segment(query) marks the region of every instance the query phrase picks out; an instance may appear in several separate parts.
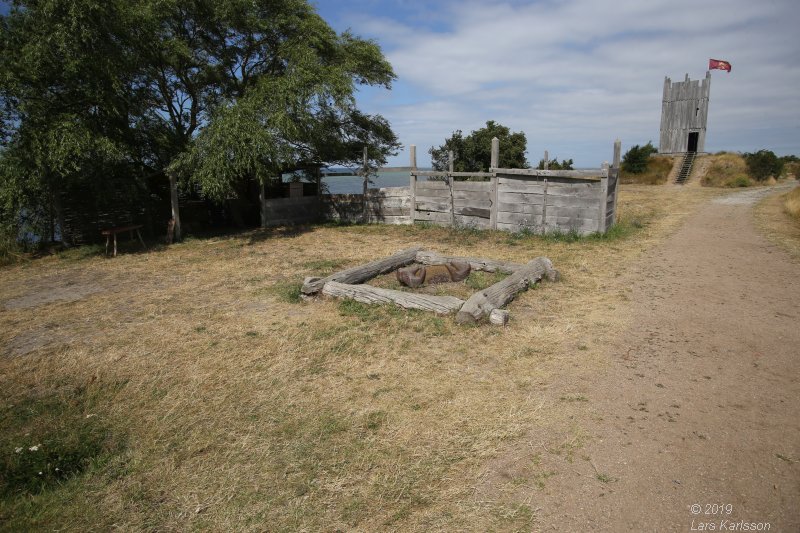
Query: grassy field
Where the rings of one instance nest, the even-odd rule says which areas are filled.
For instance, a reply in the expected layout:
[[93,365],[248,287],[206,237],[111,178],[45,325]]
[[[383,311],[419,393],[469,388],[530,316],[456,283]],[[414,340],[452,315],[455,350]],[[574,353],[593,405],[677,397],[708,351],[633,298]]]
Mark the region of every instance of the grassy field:
[[[548,237],[415,226],[321,226],[276,229],[187,242],[141,254],[133,246],[114,259],[103,258],[98,249],[82,249],[0,270],[0,483],[0,527],[7,530],[39,529],[392,530],[529,530],[536,525],[536,500],[515,500],[520,485],[540,492],[560,470],[540,467],[542,454],[552,455],[567,469],[573,461],[590,461],[581,451],[588,436],[570,418],[592,400],[579,393],[553,396],[551,385],[568,382],[574,371],[605,367],[604,342],[629,321],[626,290],[615,281],[643,251],[665,238],[696,206],[719,191],[623,185],[620,195],[621,224],[606,238]],[[512,302],[510,327],[457,326],[452,318],[335,300],[300,301],[298,290],[303,276],[320,275],[384,256],[414,244],[448,254],[479,256],[522,262],[546,254],[562,274],[562,282],[541,284]],[[502,450],[531,441],[529,469],[516,477],[499,479],[487,466]],[[468,292],[494,281],[478,274],[468,280]]]

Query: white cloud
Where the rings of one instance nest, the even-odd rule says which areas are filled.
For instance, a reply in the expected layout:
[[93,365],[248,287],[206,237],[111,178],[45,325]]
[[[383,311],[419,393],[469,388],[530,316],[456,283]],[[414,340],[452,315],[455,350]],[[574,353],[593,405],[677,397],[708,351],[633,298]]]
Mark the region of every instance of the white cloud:
[[[580,166],[593,166],[610,157],[612,141],[619,136],[627,146],[658,138],[662,85],[665,74],[678,81],[687,71],[693,79],[704,77],[708,58],[726,59],[733,64],[733,73],[713,71],[707,149],[772,149],[800,153],[800,63],[800,41],[795,33],[800,24],[797,8],[790,2],[712,1],[677,0],[600,2],[588,0],[570,0],[563,2],[510,3],[506,2],[457,2],[442,4],[439,15],[450,23],[434,30],[412,27],[390,17],[356,17],[351,21],[355,32],[378,38],[403,84],[413,89],[421,103],[413,105],[392,105],[392,99],[381,99],[372,110],[388,116],[404,143],[418,145],[420,154],[458,128],[469,132],[491,119],[527,134],[531,161],[546,148],[562,157],[573,157]],[[764,141],[789,137],[781,146],[765,146]],[[403,155],[394,163],[406,164]]]

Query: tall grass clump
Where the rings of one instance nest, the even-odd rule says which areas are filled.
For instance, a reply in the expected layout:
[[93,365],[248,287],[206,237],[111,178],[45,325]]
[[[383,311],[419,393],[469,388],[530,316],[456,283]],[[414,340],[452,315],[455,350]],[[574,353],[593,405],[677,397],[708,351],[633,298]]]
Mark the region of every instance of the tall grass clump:
[[749,177],[747,165],[744,159],[741,155],[732,153],[722,153],[709,156],[711,161],[704,176],[701,178],[701,185],[709,187],[745,187],[753,185],[753,180]]
[[784,207],[787,213],[791,216],[796,220],[800,221],[800,185],[791,191],[787,194],[784,203]]
[[641,171],[635,173],[630,171],[623,165],[620,179],[622,184],[635,184],[658,185],[666,183],[673,164],[673,158],[664,156],[648,156]]

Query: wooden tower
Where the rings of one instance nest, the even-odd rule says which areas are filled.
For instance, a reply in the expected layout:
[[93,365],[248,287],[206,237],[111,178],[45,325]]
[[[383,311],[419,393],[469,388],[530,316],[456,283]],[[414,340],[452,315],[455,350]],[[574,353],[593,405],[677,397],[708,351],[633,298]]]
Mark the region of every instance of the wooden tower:
[[668,154],[695,152],[703,152],[705,143],[711,77],[708,71],[704,80],[690,80],[688,74],[682,82],[671,82],[669,77],[665,77],[663,94],[659,149],[659,153]]

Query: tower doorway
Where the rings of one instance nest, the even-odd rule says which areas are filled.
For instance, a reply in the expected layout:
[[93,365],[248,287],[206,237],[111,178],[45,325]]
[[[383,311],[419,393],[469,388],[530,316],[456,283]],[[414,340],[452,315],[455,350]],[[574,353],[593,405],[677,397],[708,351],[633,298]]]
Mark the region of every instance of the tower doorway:
[[696,152],[698,146],[699,132],[689,132],[688,137],[688,141],[687,152]]

